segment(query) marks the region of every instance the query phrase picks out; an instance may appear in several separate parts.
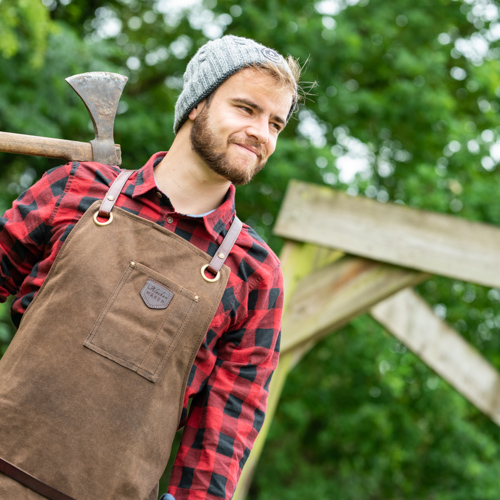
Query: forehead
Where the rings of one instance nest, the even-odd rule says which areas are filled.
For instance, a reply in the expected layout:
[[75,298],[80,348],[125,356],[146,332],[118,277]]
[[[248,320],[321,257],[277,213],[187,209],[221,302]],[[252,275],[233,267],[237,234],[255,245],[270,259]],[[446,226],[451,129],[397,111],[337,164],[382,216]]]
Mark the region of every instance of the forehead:
[[293,100],[293,95],[290,89],[276,84],[276,79],[270,75],[252,68],[246,68],[239,71],[227,79],[217,90],[214,97],[230,99],[243,98],[252,100],[261,107],[267,111],[277,114],[285,120],[290,110]]

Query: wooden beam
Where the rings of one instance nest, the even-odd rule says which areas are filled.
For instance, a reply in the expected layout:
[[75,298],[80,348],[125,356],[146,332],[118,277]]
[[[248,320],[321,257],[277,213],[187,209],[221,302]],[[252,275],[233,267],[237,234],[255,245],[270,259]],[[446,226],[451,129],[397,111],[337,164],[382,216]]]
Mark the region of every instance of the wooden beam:
[[288,300],[283,322],[281,352],[285,353],[305,343],[318,340],[334,330],[339,328],[358,315],[364,313],[373,305],[402,289],[427,279],[429,275],[365,259],[349,256],[345,257],[303,278],[296,286],[295,291]]
[[491,418],[496,424],[500,426],[500,377],[498,372],[483,356],[448,325],[434,314],[431,308],[417,295],[412,290],[408,289],[400,292],[373,307],[370,311],[373,317],[393,334],[438,374],[446,380],[479,409]]
[[309,242],[331,248],[339,249],[351,254],[422,271],[446,276],[487,286],[500,287],[500,228],[487,224],[467,221],[457,217],[417,210],[404,206],[379,202],[361,197],[353,197],[333,189],[297,181],[291,181],[274,230],[276,234],[289,239]]

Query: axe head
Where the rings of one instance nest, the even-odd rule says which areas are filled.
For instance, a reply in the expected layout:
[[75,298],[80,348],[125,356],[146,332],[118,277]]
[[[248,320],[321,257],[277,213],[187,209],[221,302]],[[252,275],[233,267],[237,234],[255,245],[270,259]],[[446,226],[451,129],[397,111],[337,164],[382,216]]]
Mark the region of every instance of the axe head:
[[119,74],[107,72],[88,72],[66,78],[66,80],[83,101],[91,117],[95,132],[95,137],[91,142],[94,161],[111,165],[120,165],[121,159],[114,144],[113,129],[118,103],[128,78]]

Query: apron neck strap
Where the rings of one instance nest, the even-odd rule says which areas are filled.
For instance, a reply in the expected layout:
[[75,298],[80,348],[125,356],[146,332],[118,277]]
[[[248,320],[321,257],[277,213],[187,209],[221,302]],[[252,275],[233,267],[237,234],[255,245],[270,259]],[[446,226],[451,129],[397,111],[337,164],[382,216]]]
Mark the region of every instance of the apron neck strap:
[[242,228],[242,223],[240,219],[236,215],[234,220],[223,241],[206,269],[216,276],[222,267],[237,239],[239,235]]
[[[215,276],[219,272],[232,249],[242,229],[242,222],[236,215],[234,220],[223,241],[211,261],[207,266],[207,270]],[[123,170],[113,182],[101,203],[98,215],[100,217],[109,218],[114,205],[126,182],[135,170]]]
[[134,170],[123,170],[113,182],[101,203],[100,208],[98,214],[99,217],[103,217],[109,219],[111,211],[126,182],[130,176],[134,173]]

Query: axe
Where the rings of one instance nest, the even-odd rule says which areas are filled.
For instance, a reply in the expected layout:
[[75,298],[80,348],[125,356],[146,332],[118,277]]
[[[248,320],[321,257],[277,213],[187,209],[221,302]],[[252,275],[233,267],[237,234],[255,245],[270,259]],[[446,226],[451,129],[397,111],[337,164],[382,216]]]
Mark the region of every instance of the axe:
[[113,126],[119,100],[128,78],[122,75],[108,72],[89,72],[65,78],[66,80],[83,101],[89,113],[93,123],[95,134],[95,138],[88,143],[4,132],[0,132],[0,152],[14,153],[63,159],[69,161],[92,161],[112,165],[121,165],[121,151],[120,146],[114,144],[113,133]]

